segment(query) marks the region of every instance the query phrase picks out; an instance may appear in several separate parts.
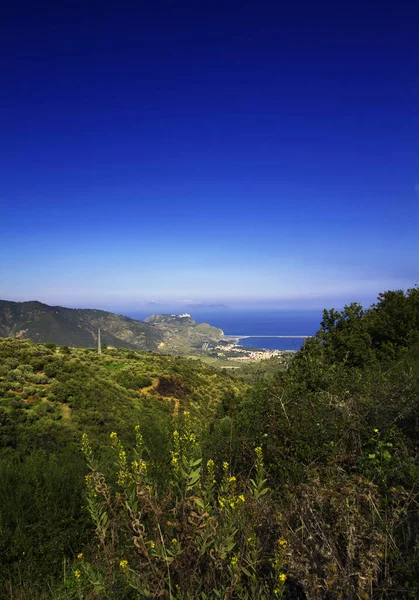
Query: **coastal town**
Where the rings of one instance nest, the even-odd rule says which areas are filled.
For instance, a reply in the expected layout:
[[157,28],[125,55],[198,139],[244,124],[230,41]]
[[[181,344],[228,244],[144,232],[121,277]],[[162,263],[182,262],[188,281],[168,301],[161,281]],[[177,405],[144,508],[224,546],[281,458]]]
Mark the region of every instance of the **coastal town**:
[[258,362],[280,357],[286,358],[293,354],[296,351],[290,350],[275,350],[252,348],[239,345],[240,338],[231,338],[221,340],[213,345],[209,342],[205,342],[202,346],[202,350],[207,354],[215,358],[237,362],[249,363],[250,362]]

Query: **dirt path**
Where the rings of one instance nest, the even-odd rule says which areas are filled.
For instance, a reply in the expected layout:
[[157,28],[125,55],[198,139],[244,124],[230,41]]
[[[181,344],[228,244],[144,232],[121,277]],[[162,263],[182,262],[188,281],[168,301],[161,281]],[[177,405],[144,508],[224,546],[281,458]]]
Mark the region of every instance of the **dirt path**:
[[[153,383],[149,386],[140,389],[138,393],[141,395],[143,394],[148,396],[152,396],[152,392],[155,391],[159,383],[159,379],[159,377],[152,378]],[[173,417],[177,418],[179,411],[180,401],[173,397],[162,396],[156,392],[156,393],[162,400],[174,402],[174,406]]]

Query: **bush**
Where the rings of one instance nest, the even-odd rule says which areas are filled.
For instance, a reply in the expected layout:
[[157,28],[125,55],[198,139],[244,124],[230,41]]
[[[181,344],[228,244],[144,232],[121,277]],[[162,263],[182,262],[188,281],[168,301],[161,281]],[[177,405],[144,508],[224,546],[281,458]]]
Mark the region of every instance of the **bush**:
[[55,344],[51,342],[48,342],[44,344],[45,347],[50,350],[55,351],[56,349],[56,344]]
[[245,599],[282,597],[287,576],[283,573],[286,541],[278,538],[273,509],[268,496],[261,449],[257,447],[254,478],[241,484],[230,474],[229,465],[225,462],[221,481],[216,482],[213,462],[209,460],[204,471],[198,452],[195,436],[190,430],[189,417],[185,412],[183,427],[174,433],[170,478],[164,490],[157,490],[144,459],[144,444],[138,428],[133,462],[129,463],[126,452],[115,432],[110,435],[116,459],[115,483],[113,487],[104,481],[86,435],[82,444],[91,471],[87,479],[87,499],[89,512],[94,523],[101,554],[92,563],[82,559],[75,567],[74,575],[79,589],[95,598],[107,596],[117,599],[129,597],[129,590],[134,590],[142,597],[169,597],[174,600],[234,597]]
[[116,380],[119,384],[127,389],[131,389],[134,390],[143,388],[152,385],[152,381],[150,377],[141,374],[133,373],[129,371],[121,371],[116,375]]

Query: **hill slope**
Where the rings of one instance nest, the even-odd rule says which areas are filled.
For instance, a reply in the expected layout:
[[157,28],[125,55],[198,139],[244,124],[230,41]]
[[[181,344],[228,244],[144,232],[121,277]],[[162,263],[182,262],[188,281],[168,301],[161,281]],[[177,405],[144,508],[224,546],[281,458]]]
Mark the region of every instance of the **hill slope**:
[[140,424],[147,447],[156,458],[155,469],[162,477],[169,467],[171,434],[177,415],[188,409],[198,433],[212,417],[224,398],[243,393],[249,387],[247,383],[205,365],[200,361],[153,353],[119,349],[106,350],[100,356],[93,350],[77,348],[56,350],[24,340],[0,339],[0,557],[0,598],[10,597],[5,587],[9,579],[22,575],[30,589],[27,596],[12,596],[21,599],[46,598],[35,593],[33,582],[62,571],[63,555],[71,555],[92,537],[84,506],[83,489],[85,466],[80,451],[82,433],[87,432],[96,449],[106,449],[111,431],[117,431],[124,443],[133,445],[134,424]]
[[92,309],[74,309],[57,306],[50,306],[36,301],[26,302],[0,301],[0,337],[8,337],[26,339],[37,342],[50,342],[60,345],[83,347],[94,347],[97,343],[97,331],[100,326],[102,342],[114,347],[123,347],[142,350],[154,350],[163,349],[167,352],[187,352],[209,339],[220,339],[223,335],[222,331],[204,324],[197,324],[191,319],[181,319],[180,324],[176,324],[176,319],[159,319],[159,316],[153,316],[147,323],[105,311]]
[[145,323],[154,326],[160,331],[165,334],[165,340],[160,347],[172,351],[182,353],[194,348],[201,348],[202,344],[207,341],[218,341],[224,337],[224,332],[220,329],[204,323],[197,324],[189,315],[181,315],[155,314],[145,319]]

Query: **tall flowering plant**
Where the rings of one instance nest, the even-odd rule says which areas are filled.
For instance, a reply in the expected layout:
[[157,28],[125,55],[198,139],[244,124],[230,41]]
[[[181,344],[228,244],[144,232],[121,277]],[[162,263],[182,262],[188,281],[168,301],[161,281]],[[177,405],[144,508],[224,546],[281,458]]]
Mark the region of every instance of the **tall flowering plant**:
[[188,413],[184,413],[174,433],[170,462],[171,476],[166,490],[160,491],[150,475],[144,455],[144,444],[140,430],[136,427],[136,443],[130,459],[117,434],[111,433],[110,440],[115,456],[115,483],[112,487],[106,482],[93,455],[87,435],[83,439],[83,448],[90,471],[86,479],[87,506],[95,527],[99,550],[90,561],[84,559],[77,564],[75,574],[79,591],[110,595],[120,599],[132,589],[143,597],[183,600],[241,599],[282,597],[285,583],[286,541],[263,537],[264,525],[269,525],[270,531],[275,518],[271,508],[261,448],[256,448],[254,474],[250,481],[241,481],[232,474],[228,463],[224,463],[218,481],[214,462],[210,460],[204,465]]

